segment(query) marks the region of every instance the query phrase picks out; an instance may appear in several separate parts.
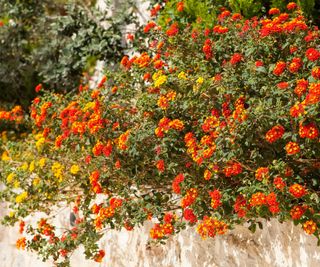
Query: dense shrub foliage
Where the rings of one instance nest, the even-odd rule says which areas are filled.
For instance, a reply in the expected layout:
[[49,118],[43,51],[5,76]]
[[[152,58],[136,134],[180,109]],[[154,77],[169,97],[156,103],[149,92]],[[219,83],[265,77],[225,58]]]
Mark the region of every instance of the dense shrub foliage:
[[[35,96],[34,87],[40,82],[46,85],[46,88],[60,93],[73,90],[78,87],[84,71],[92,74],[97,60],[104,60],[108,65],[120,61],[123,51],[127,48],[123,40],[123,27],[130,23],[134,23],[138,26],[134,10],[132,1],[127,1],[115,15],[111,16],[106,12],[101,12],[89,5],[89,1],[71,1],[31,0],[25,1],[9,0],[0,2],[0,84],[1,92],[0,101],[13,102],[23,105],[26,109]],[[112,9],[112,2],[108,1],[107,8]]]
[[[164,28],[152,21],[143,29],[148,35],[148,49],[141,54],[131,57],[123,57],[120,72],[107,72],[94,90],[89,90],[87,84],[80,85],[78,94],[53,94],[38,86],[39,95],[32,103],[30,115],[34,131],[21,142],[4,140],[1,169],[2,181],[5,185],[0,198],[9,202],[11,212],[3,219],[8,225],[20,221],[21,236],[16,246],[36,251],[45,259],[51,257],[61,266],[68,265],[68,258],[79,245],[84,245],[86,256],[100,262],[105,254],[96,244],[107,230],[125,228],[129,231],[149,219],[155,223],[150,233],[151,239],[164,240],[177,233],[187,225],[193,226],[202,238],[223,234],[236,225],[246,223],[253,232],[262,219],[277,218],[280,222],[291,220],[302,227],[306,233],[319,238],[320,213],[319,206],[320,145],[319,141],[320,61],[319,29],[308,25],[295,3],[289,3],[285,14],[276,8],[270,9],[267,17],[244,20],[240,14],[222,10],[212,28],[206,28],[200,20],[193,26],[182,20],[169,22]],[[56,207],[71,203],[76,218],[75,225],[61,230],[51,223]],[[43,211],[46,215],[36,224],[26,224],[24,218],[36,211]],[[176,10],[183,12],[185,3],[179,2]]]
[[[286,7],[290,1],[286,0],[206,0],[202,1],[192,0],[186,0],[182,1],[178,0],[172,0],[168,1],[161,1],[166,3],[156,4],[151,12],[151,15],[156,15],[161,10],[158,23],[163,24],[165,20],[170,19],[187,21],[191,24],[200,18],[207,26],[211,27],[216,21],[216,15],[218,14],[221,7],[226,7],[234,13],[239,13],[246,18],[251,18],[255,16],[261,16],[266,14],[271,7],[276,8],[285,13]],[[320,12],[320,2],[313,0],[299,0],[295,1],[301,8],[305,16],[309,19],[313,19],[314,23],[320,24],[319,18]]]

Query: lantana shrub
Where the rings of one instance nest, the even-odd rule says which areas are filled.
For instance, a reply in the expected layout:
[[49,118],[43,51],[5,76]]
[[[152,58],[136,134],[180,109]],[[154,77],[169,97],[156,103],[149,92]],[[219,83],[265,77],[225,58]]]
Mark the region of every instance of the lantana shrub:
[[[9,202],[10,214],[3,219],[6,224],[13,224],[19,221],[21,236],[16,243],[18,247],[37,251],[45,260],[51,257],[60,266],[68,265],[70,254],[80,245],[84,245],[86,257],[101,262],[105,253],[97,244],[102,235],[111,229],[125,229],[129,231],[149,220],[155,223],[150,232],[150,239],[163,241],[188,226],[193,226],[202,238],[223,234],[236,225],[245,224],[252,230],[261,225],[261,219],[277,218],[280,222],[291,221],[302,227],[307,234],[319,237],[320,214],[319,207],[319,188],[320,148],[319,138],[320,64],[319,29],[308,25],[297,5],[290,3],[286,14],[271,8],[268,17],[245,20],[239,15],[223,9],[214,28],[205,30],[200,20],[193,26],[170,21],[165,29],[150,21],[145,30],[148,35],[148,49],[137,56],[122,58],[120,70],[106,74],[96,88],[90,91],[86,85],[80,85],[78,94],[59,95],[48,92],[43,87],[32,104],[30,115],[35,130],[22,142],[5,142],[1,168],[2,180],[5,186],[1,193],[2,199]],[[74,225],[62,230],[51,222],[57,206],[72,205],[75,220]],[[47,213],[36,225],[24,223],[24,218],[37,210]]]

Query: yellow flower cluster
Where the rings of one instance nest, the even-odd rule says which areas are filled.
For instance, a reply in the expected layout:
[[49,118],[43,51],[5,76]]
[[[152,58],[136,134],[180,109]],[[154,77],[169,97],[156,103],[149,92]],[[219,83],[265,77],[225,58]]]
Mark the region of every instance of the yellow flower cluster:
[[13,173],[10,173],[7,177],[7,183],[12,183],[13,182],[15,177],[15,173],[11,172]]
[[46,158],[41,158],[38,162],[38,163],[41,169],[42,168],[45,166],[46,162]]
[[59,183],[60,182],[62,182],[63,178],[63,172],[64,168],[63,165],[62,165],[58,162],[54,162],[52,166],[52,171],[55,177],[58,178]]
[[167,81],[167,76],[162,74],[162,73],[163,72],[159,71],[155,73],[155,75],[154,73],[152,77],[154,81],[154,86],[157,87],[161,86],[163,84]]
[[181,71],[178,75],[178,78],[182,80],[187,80],[188,79],[186,73],[182,71],[182,73]]
[[80,169],[78,165],[72,165],[70,169],[70,173],[76,175],[78,173]]
[[9,161],[11,159],[10,156],[9,156],[7,151],[5,151],[2,153],[1,160],[4,161]]
[[45,138],[43,137],[41,137],[36,143],[36,147],[38,151],[41,151],[43,147],[45,142]]
[[24,201],[28,196],[28,194],[25,190],[24,192],[18,195],[15,200],[16,200],[16,203],[20,203]]

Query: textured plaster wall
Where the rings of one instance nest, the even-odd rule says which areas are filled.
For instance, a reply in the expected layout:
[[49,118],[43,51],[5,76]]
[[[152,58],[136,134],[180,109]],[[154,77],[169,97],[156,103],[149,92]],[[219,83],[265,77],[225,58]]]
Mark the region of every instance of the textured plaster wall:
[[[97,266],[110,267],[203,267],[216,266],[231,267],[235,266],[248,267],[254,266],[263,267],[275,266],[280,267],[320,267],[320,250],[314,237],[306,235],[300,228],[290,223],[279,224],[276,220],[264,222],[264,230],[259,229],[253,235],[247,228],[240,226],[222,236],[218,236],[213,239],[202,240],[191,227],[168,241],[166,245],[151,246],[147,244],[151,224],[147,222],[145,226],[130,232],[124,230],[120,232],[110,231],[101,241],[100,246],[106,250],[106,256],[104,262],[100,264],[85,260],[81,253],[81,249],[72,256],[72,267],[93,267]],[[44,263],[37,259],[36,255],[24,251],[20,251],[15,248],[15,241],[19,236],[17,227],[11,228],[0,226],[0,267],[39,267],[54,266],[50,262]],[[63,209],[55,222],[63,228],[70,228],[69,221],[69,209]],[[27,221],[36,221],[42,216],[40,214],[30,217]],[[1,207],[0,216],[4,215],[5,209]]]

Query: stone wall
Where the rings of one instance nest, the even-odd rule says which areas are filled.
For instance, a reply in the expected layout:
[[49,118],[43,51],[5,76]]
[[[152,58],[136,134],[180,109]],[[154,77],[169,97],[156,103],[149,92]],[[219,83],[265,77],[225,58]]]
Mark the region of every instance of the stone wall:
[[[80,250],[75,253],[72,258],[72,267],[93,267],[97,266],[110,267],[208,267],[212,266],[231,267],[235,266],[248,267],[256,266],[263,267],[270,267],[274,266],[281,267],[320,267],[320,248],[316,246],[317,240],[312,236],[307,236],[300,228],[290,223],[279,224],[275,219],[264,223],[264,229],[252,234],[246,227],[239,226],[222,236],[218,236],[213,239],[202,240],[192,228],[186,230],[169,240],[166,245],[148,246],[149,231],[152,225],[148,223],[143,227],[130,232],[124,230],[120,232],[110,231],[101,241],[100,246],[105,249],[106,255],[104,262],[100,264],[85,260]],[[15,241],[19,236],[17,227],[11,228],[0,226],[0,267],[42,267],[53,266],[51,262],[44,263],[37,259],[36,255],[24,251],[20,251],[15,248]],[[69,222],[69,209],[64,209],[56,220],[59,225],[66,228],[70,227]],[[26,220],[36,220],[40,218],[40,214]],[[1,209],[0,216],[3,215],[3,209]]]

